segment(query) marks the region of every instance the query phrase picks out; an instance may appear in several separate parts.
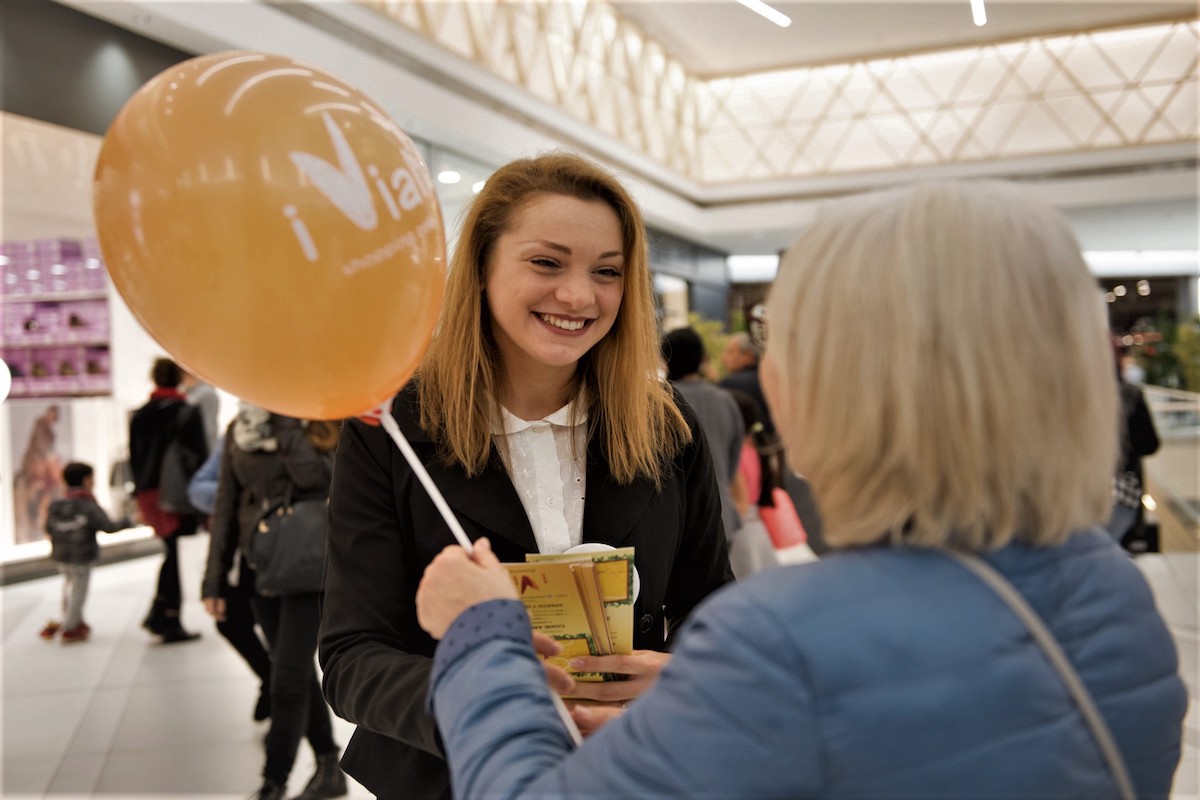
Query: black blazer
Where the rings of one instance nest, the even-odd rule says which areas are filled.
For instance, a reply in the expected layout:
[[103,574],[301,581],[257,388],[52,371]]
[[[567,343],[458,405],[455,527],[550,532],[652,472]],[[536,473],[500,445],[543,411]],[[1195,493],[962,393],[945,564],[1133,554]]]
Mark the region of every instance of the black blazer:
[[[335,713],[359,726],[342,759],[344,769],[380,798],[450,797],[449,777],[434,719],[426,713],[425,703],[435,641],[417,625],[415,591],[428,562],[455,539],[396,446],[382,429],[354,420],[344,428],[337,453],[330,507],[330,529],[319,653],[325,694]],[[588,446],[583,541],[635,547],[642,588],[635,606],[635,648],[664,650],[668,637],[702,599],[732,579],[712,462],[693,411],[676,397],[692,431],[692,441],[677,458],[660,492],[646,479],[621,486],[612,479],[601,444],[595,437]],[[517,562],[538,549],[528,518],[497,452],[482,475],[469,479],[461,467],[442,464],[429,437],[420,429],[416,390],[411,383],[396,399],[392,409],[400,427],[472,540],[487,534],[500,561]]]

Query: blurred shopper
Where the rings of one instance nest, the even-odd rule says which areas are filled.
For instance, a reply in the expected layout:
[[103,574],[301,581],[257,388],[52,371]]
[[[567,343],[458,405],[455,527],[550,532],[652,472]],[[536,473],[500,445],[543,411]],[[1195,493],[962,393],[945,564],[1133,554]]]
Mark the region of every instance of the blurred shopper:
[[1140,386],[1145,383],[1146,377],[1146,372],[1135,354],[1131,352],[1126,352],[1120,357],[1119,366],[1121,378],[1125,383],[1136,386]]
[[[763,476],[767,475],[768,482],[772,484],[769,458],[770,448],[760,454],[760,443],[764,438],[758,406],[750,396],[738,390],[728,390],[735,401],[743,422],[743,438],[731,494],[740,517],[740,527],[734,536],[730,537],[730,561],[736,578],[741,581],[769,568],[780,565],[772,540],[759,513],[760,502],[771,493],[763,493]],[[783,449],[779,446],[772,449],[777,453]]]
[[1128,549],[1142,551],[1146,548],[1134,548],[1130,539],[1138,537],[1145,527],[1142,501],[1145,485],[1142,459],[1158,451],[1160,444],[1156,428],[1142,391],[1138,386],[1127,382],[1122,378],[1119,383],[1121,405],[1120,446],[1120,457],[1114,482],[1113,505],[1107,528],[1115,540],[1126,545]]
[[759,375],[759,363],[761,351],[747,332],[736,332],[729,337],[720,359],[727,375],[718,382],[722,387],[743,392],[752,398],[758,406],[764,431],[768,435],[775,434],[775,427],[771,412],[762,391]]
[[441,641],[436,653],[430,694],[459,797],[513,797],[914,798],[1167,798],[1178,759],[1187,698],[1172,641],[1140,571],[1098,526],[1110,509],[1117,395],[1102,310],[1069,225],[1057,211],[1006,185],[942,183],[848,199],[824,208],[784,258],[769,301],[772,323],[762,380],[783,439],[818,495],[833,555],[814,563],[776,569],[720,593],[695,614],[655,688],[574,752],[553,710],[524,612],[506,572],[483,545],[472,559],[449,547],[426,570],[417,599],[420,623]]
[[49,640],[60,634],[63,644],[86,641],[92,628],[82,619],[89,585],[91,569],[100,556],[96,535],[98,531],[111,533],[131,526],[129,518],[113,522],[96,501],[92,493],[94,486],[94,470],[89,464],[72,461],[63,468],[62,477],[67,489],[65,497],[52,502],[47,512],[46,533],[51,542],[51,557],[63,579],[62,622],[51,620],[40,632],[41,638]]
[[[577,669],[623,675],[628,679],[577,685],[572,695],[601,703],[574,710],[584,731],[615,715],[654,683],[668,658],[667,644],[694,606],[732,579],[711,457],[691,407],[655,376],[658,340],[645,231],[639,209],[614,176],[581,157],[557,153],[509,163],[491,175],[464,218],[437,330],[413,382],[391,405],[399,425],[470,537],[493,536],[502,558],[517,563],[530,553],[561,553],[585,543],[633,547],[641,587],[633,608],[633,654],[581,657]],[[344,761],[348,772],[381,798],[440,798],[451,791],[439,730],[425,703],[435,642],[417,625],[415,595],[423,568],[454,537],[410,467],[383,429],[352,420],[342,434],[330,507],[330,531],[321,650],[325,689],[335,711],[358,726]]]
[[210,449],[217,449],[218,431],[219,397],[212,386],[198,379],[190,373],[183,371],[183,376],[180,387],[188,403],[198,408],[203,422],[207,441]]
[[165,553],[150,611],[142,626],[168,644],[198,639],[200,635],[186,631],[179,620],[182,601],[177,536],[195,533],[201,517],[186,501],[187,484],[206,458],[209,449],[200,412],[186,402],[184,395],[178,390],[184,372],[170,359],[157,359],[153,365],[152,376],[155,386],[149,401],[131,416],[129,438],[131,467],[133,472],[135,500],[141,521],[152,527],[163,544]]
[[728,539],[732,540],[740,526],[740,518],[731,493],[732,485],[736,476],[744,434],[744,424],[735,400],[729,392],[711,383],[703,377],[702,372],[708,361],[703,340],[693,328],[685,327],[668,332],[662,339],[661,352],[667,367],[668,378],[675,388],[694,410],[707,440],[717,480],[722,509],[722,517]]
[[[329,423],[307,423],[314,433],[311,438],[300,420],[277,415],[244,402],[225,436],[212,522],[210,550],[203,585],[204,606],[219,623],[228,622],[231,571],[236,558],[240,564],[238,582],[248,588],[254,585],[254,572],[243,556],[249,555],[260,521],[289,500],[328,498],[332,469],[332,451],[336,444],[336,427]],[[319,595],[317,591],[269,597],[255,590],[251,601],[270,648],[270,724],[261,787],[251,796],[256,800],[283,800],[301,738],[307,738],[316,756],[317,767],[300,798],[308,800],[337,797],[347,793],[345,777],[338,765],[339,749],[333,737],[332,718],[317,681],[314,662],[319,624]]]
[[771,449],[779,449],[780,480],[802,522],[809,543],[814,553],[821,554],[828,550],[824,543],[819,510],[814,500],[811,486],[806,479],[789,468],[786,455],[779,440],[771,410],[762,390],[759,372],[759,363],[762,353],[762,343],[752,333],[765,327],[766,306],[760,302],[747,310],[747,322],[751,332],[737,332],[730,337],[722,354],[722,362],[728,374],[718,384],[725,388],[743,392],[757,403],[762,429],[758,437]]
[[[236,567],[227,578],[227,586],[221,598],[225,601],[224,618],[216,622],[217,630],[243,658],[260,680],[260,689],[253,713],[254,721],[262,721],[270,717],[270,659],[256,629],[252,603],[253,591],[251,570],[244,554],[239,551],[236,561]],[[189,484],[188,493],[192,505],[207,515],[214,513],[219,482],[219,473],[223,447],[216,447]]]

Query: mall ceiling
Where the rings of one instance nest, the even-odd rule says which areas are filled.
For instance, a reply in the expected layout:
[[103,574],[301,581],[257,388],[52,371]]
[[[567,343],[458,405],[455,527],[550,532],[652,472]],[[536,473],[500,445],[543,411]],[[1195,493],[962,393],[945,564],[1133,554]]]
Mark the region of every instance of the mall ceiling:
[[[972,24],[969,0],[902,2],[898,0],[781,0],[775,4],[794,18],[791,28],[780,30],[732,0],[615,0],[617,11],[658,41],[694,75],[728,75],[775,68],[875,58],[1017,40],[1030,37],[1197,18],[1194,2],[1060,0],[1042,3],[986,0],[990,22],[980,29]],[[435,50],[413,41],[417,34],[381,18],[372,6],[361,1],[217,0],[53,0],[195,53],[233,48],[308,53],[320,46],[336,73],[378,91],[381,100],[403,110],[425,97],[412,88],[425,79],[432,85],[446,77],[442,65],[456,63],[454,78],[462,63],[433,54],[430,61],[413,62],[414,77],[382,72],[371,57],[395,57],[400,47],[430,55]],[[1119,147],[1098,153],[1098,161],[1028,159],[1012,168],[1012,176],[1032,180],[1044,199],[1082,217],[1076,220],[1085,249],[1196,249],[1197,234],[1194,148],[1152,147],[1130,168]],[[786,246],[812,212],[814,197],[886,185],[887,176],[833,176],[786,197],[772,184],[748,184],[732,199],[721,194],[690,206],[666,172],[634,161],[629,174],[643,176],[647,207],[656,209],[655,224],[678,235],[733,253],[774,253]],[[468,87],[480,105],[478,118],[441,98],[428,119],[415,116],[402,122],[410,131],[485,161],[506,147],[546,146],[560,130],[535,118],[492,113],[496,109],[528,110],[518,88],[486,79]],[[487,120],[486,141],[472,138],[482,119]],[[563,129],[576,137],[581,123],[570,119]]]
[[821,64],[836,63],[1015,40],[1033,36],[1125,26],[1197,17],[1196,2],[1154,2],[1150,0],[1028,2],[986,0],[987,24],[978,28],[973,22],[969,0],[931,0],[923,3],[906,0],[786,0],[770,3],[793,20],[788,29],[778,27],[733,0],[621,0],[611,5],[661,44],[693,74],[706,77]]

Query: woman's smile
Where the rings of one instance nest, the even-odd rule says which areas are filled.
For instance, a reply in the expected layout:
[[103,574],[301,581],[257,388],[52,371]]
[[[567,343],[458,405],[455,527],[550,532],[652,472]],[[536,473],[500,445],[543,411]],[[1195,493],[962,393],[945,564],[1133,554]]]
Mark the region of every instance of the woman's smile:
[[581,318],[536,312],[532,313],[548,327],[553,328],[555,333],[575,334],[579,333],[594,321],[593,319]]

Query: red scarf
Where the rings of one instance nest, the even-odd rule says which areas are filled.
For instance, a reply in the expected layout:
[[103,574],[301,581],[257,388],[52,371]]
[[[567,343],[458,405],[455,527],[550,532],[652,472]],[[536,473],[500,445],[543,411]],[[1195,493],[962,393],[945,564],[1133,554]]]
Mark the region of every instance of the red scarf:
[[151,400],[164,399],[174,399],[186,401],[186,396],[174,388],[165,388],[161,387],[155,389],[151,395]]

